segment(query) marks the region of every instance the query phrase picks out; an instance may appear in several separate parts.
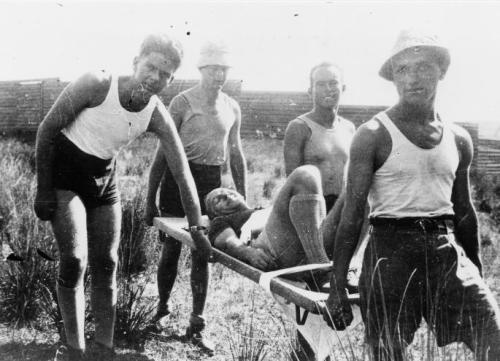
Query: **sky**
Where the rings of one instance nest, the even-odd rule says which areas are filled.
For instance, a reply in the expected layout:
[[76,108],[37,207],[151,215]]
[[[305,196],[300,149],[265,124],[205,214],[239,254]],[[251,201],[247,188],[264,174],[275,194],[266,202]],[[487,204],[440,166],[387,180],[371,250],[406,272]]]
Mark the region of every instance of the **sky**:
[[389,55],[400,30],[409,27],[426,27],[439,34],[451,51],[451,66],[440,86],[438,107],[443,115],[454,121],[478,122],[489,128],[500,128],[500,108],[497,104],[500,75],[500,1],[264,1],[84,1],[0,1],[0,80],[26,79],[54,77],[69,81],[89,70],[104,68],[119,74],[131,74],[132,61],[144,36],[150,32],[163,31],[176,36],[185,48],[185,60],[175,77],[197,79],[199,74],[195,66],[200,46],[206,40],[224,41],[232,51],[234,64],[229,77],[243,80],[243,90],[307,91],[309,70],[314,65],[327,59],[343,67],[347,89],[342,99],[342,104],[391,105],[397,100],[394,85],[378,76],[378,70]]

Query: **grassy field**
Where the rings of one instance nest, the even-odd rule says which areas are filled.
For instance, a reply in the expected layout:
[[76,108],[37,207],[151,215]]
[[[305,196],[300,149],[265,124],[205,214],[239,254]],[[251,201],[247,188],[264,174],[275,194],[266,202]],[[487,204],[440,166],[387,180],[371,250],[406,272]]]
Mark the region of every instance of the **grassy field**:
[[[57,325],[60,318],[52,298],[56,262],[49,262],[37,256],[33,250],[38,246],[51,255],[58,256],[48,223],[38,222],[31,209],[35,186],[33,175],[33,151],[31,147],[13,140],[0,140],[0,170],[2,177],[0,192],[1,242],[11,246],[15,252],[26,257],[24,262],[0,262],[0,360],[52,360],[58,345]],[[187,325],[191,308],[191,293],[189,283],[189,254],[184,249],[180,262],[180,272],[170,303],[172,314],[164,332],[144,328],[156,305],[155,271],[159,248],[155,231],[140,223],[148,168],[157,142],[145,136],[120,153],[119,168],[124,213],[122,243],[120,254],[118,317],[116,332],[118,360],[198,360],[206,358],[196,348],[182,342],[179,336],[183,334]],[[278,305],[256,285],[218,264],[213,264],[206,312],[207,328],[205,332],[216,344],[216,355],[209,360],[289,360],[294,340],[294,326],[286,319]],[[281,141],[273,139],[253,140],[248,139],[243,142],[249,170],[249,204],[267,206],[284,179]],[[494,208],[490,214],[480,214],[486,278],[498,299],[500,290],[497,218]],[[407,360],[470,360],[472,355],[460,345],[451,345],[443,349],[437,349],[434,339],[423,326],[408,353]],[[336,350],[334,356],[337,360],[363,360],[366,355],[362,340],[362,326],[352,336],[352,343]],[[484,177],[478,177],[477,194],[490,201],[496,195],[489,190],[497,186],[487,183]],[[92,337],[92,322],[88,322],[88,336]],[[144,265],[142,272],[137,272],[137,263]],[[225,184],[230,185],[230,177],[225,175]]]

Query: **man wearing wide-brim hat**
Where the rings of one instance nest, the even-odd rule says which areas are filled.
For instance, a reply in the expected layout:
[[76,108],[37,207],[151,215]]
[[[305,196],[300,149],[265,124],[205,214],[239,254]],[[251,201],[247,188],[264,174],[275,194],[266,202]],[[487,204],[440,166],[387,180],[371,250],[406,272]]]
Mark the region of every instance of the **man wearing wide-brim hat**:
[[[175,96],[168,107],[174,121],[182,142],[196,186],[204,214],[204,198],[213,189],[221,187],[221,175],[223,166],[229,155],[231,172],[237,191],[246,197],[246,167],[240,137],[241,113],[238,103],[222,91],[232,64],[228,48],[223,42],[206,42],[201,49],[197,65],[201,75],[201,80],[197,85]],[[158,215],[156,200],[158,188],[160,188],[159,207],[162,216],[184,217],[183,204],[185,200],[181,195],[163,155],[157,150],[150,172],[145,214],[146,222],[151,225],[153,218]],[[207,294],[209,272],[206,260],[197,250],[192,250],[191,288],[193,295],[193,307],[185,337],[208,353],[213,353],[213,344],[201,332],[205,327],[205,321],[202,315]],[[170,312],[167,305],[177,274],[177,266],[181,249],[180,242],[160,232],[160,239],[163,245],[157,276],[159,302],[155,321],[163,321]],[[192,229],[191,232],[204,232],[200,229]]]
[[341,330],[352,321],[352,314],[345,291],[348,266],[357,242],[363,217],[364,204],[368,199],[370,210],[371,234],[365,253],[359,285],[366,338],[376,360],[402,360],[406,346],[411,343],[423,317],[435,334],[439,346],[461,341],[474,351],[478,360],[500,360],[500,312],[494,297],[482,277],[482,266],[479,251],[478,221],[471,200],[469,185],[469,170],[472,158],[472,142],[468,133],[458,126],[442,119],[434,107],[439,83],[444,77],[450,63],[449,51],[436,36],[415,30],[408,30],[401,33],[391,54],[380,70],[382,77],[394,83],[399,97],[397,104],[377,115],[359,128],[354,137],[350,152],[351,157],[348,172],[346,201],[335,243],[334,258],[334,271],[325,319]]

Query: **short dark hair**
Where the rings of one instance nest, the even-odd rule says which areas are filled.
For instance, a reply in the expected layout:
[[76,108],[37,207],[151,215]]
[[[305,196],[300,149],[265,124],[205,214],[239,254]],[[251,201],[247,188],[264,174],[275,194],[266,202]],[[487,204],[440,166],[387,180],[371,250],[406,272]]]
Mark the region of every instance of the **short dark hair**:
[[174,64],[178,69],[182,61],[183,55],[183,49],[181,43],[177,40],[164,33],[155,33],[147,36],[143,41],[140,48],[139,56],[146,56],[153,52],[156,52],[164,54],[169,57]]
[[311,70],[309,74],[310,85],[309,83],[310,88],[312,88],[313,84],[313,75],[316,70],[322,68],[328,68],[332,67],[338,70],[341,78],[342,83],[344,83],[344,79],[343,70],[341,67],[334,63],[326,61],[324,61],[314,66]]

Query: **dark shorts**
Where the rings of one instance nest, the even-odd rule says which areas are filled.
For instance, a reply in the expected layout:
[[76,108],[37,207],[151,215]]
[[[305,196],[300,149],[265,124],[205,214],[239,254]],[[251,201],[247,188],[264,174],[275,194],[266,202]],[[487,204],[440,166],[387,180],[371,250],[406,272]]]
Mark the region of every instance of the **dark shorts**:
[[326,195],[324,196],[326,208],[326,209],[327,214],[333,207],[335,204],[338,198],[338,195],[330,194],[331,195]]
[[390,224],[372,224],[369,242],[365,252],[360,282],[361,309],[366,329],[367,342],[372,345],[385,344],[399,340],[411,343],[423,317],[434,332],[439,346],[458,341],[468,342],[487,335],[498,334],[500,327],[500,313],[494,297],[475,266],[466,256],[463,249],[455,240],[453,221],[449,220],[429,221],[423,223],[401,226]]
[[[189,166],[196,185],[202,213],[205,214],[205,207],[204,198],[212,190],[221,186],[221,166],[217,166],[201,165],[189,162]],[[179,189],[169,168],[167,166],[160,187],[160,195],[159,204],[160,210],[163,214],[167,214],[178,217],[184,217],[185,215],[181,200]]]
[[[206,214],[206,209],[204,199],[207,194],[214,189],[221,187],[221,174],[222,170],[221,166],[201,165],[189,162],[189,166],[196,185],[198,195],[202,214]],[[159,206],[162,216],[167,215],[178,217],[184,217],[185,213],[183,208],[179,190],[174,178],[168,167],[167,166],[160,186],[160,191]],[[167,238],[164,233],[160,231],[160,241],[164,243]]]
[[53,182],[56,189],[69,190],[77,194],[80,198],[87,209],[94,208],[105,205],[112,205],[120,201],[120,195],[117,188],[116,175],[116,163],[115,159],[104,160],[86,153],[82,151],[63,134],[59,133],[55,140],[54,147]]

